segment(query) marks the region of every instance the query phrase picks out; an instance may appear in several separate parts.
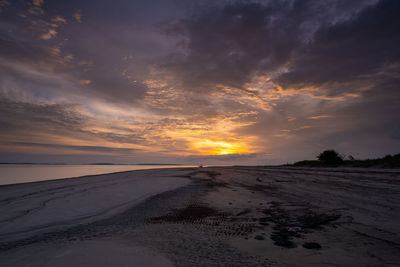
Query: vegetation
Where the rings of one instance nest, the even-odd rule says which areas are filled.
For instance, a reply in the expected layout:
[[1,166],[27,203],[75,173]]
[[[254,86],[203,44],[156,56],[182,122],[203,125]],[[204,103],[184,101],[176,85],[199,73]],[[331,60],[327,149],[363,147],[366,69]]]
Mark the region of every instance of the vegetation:
[[350,155],[346,159],[334,150],[325,150],[317,156],[317,160],[305,160],[294,163],[293,166],[314,167],[334,167],[338,166],[351,167],[366,167],[389,168],[400,168],[400,154],[393,155],[388,155],[382,158],[361,160],[357,159]]
[[302,160],[304,161],[299,161],[294,163],[293,166],[300,167],[322,167],[324,166],[323,163],[317,160]]
[[317,156],[318,160],[324,164],[325,165],[338,165],[343,163],[343,157],[338,154],[335,150],[325,150]]
[[382,158],[373,159],[359,160],[354,159],[352,160],[346,160],[345,163],[346,166],[359,167],[375,167],[396,168],[400,168],[400,152],[399,154],[393,155],[388,155]]

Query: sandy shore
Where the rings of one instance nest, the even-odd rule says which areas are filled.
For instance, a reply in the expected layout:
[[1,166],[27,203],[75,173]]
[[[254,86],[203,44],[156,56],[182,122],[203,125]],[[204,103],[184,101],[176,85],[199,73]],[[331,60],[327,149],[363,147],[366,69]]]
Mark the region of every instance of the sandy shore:
[[326,169],[262,167],[209,167],[135,171],[87,177],[0,187],[0,266],[400,266],[400,171],[393,171],[362,169]]

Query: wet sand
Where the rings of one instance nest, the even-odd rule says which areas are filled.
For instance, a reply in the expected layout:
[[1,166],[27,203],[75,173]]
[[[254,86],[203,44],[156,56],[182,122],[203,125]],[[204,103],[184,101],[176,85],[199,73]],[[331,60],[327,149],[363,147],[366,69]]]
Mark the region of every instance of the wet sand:
[[0,266],[9,266],[188,266],[400,266],[400,171],[363,169],[342,169],[263,167],[209,167],[136,171],[72,179],[0,187]]

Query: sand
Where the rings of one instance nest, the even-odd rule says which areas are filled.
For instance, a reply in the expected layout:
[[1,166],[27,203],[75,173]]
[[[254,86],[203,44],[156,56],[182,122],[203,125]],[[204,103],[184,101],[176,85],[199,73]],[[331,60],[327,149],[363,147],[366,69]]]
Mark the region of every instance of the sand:
[[206,168],[185,168],[136,171],[0,187],[0,266],[400,266],[400,171],[346,168],[232,167],[210,167]]

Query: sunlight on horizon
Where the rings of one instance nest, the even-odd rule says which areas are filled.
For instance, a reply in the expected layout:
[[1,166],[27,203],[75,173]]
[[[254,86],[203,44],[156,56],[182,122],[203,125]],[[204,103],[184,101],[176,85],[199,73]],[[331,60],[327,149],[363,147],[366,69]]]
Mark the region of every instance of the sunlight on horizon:
[[[0,162],[113,162],[118,163],[151,162],[195,164],[199,161],[211,164],[262,164],[266,162],[280,164],[315,157],[315,153],[323,148],[334,148],[346,154],[356,154],[361,158],[397,153],[400,145],[396,130],[399,114],[398,72],[400,67],[398,53],[397,0],[367,0],[338,7],[331,3],[295,5],[290,1],[240,1],[211,1],[201,9],[201,1],[181,1],[186,4],[171,4],[167,1],[128,1],[122,4],[106,1],[99,2],[31,0],[18,1],[0,0],[0,15],[2,48],[0,52]],[[370,15],[375,12],[370,25],[364,25]],[[305,10],[291,18],[297,8]],[[309,16],[315,12],[324,16]]]
[[195,142],[193,145],[194,149],[204,155],[221,155],[238,154],[242,154],[249,153],[250,152],[245,144],[241,143],[230,143],[222,141],[214,141],[206,139],[207,140]]

